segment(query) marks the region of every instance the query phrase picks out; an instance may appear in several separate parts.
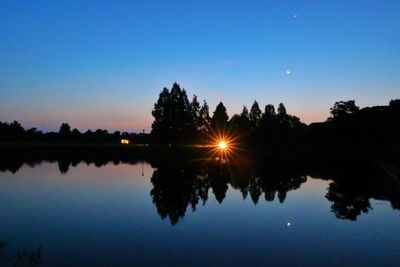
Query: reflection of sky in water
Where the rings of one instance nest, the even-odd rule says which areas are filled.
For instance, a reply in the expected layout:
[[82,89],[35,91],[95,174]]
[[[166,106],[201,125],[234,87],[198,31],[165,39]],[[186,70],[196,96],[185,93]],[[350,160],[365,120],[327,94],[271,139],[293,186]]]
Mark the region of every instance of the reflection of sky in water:
[[167,219],[161,220],[150,194],[153,187],[150,181],[153,171],[149,164],[144,164],[144,176],[142,176],[142,164],[132,165],[121,164],[117,166],[111,164],[98,168],[82,164],[70,169],[66,175],[60,175],[56,164],[45,163],[34,168],[23,167],[16,174],[0,173],[0,241],[8,243],[11,249],[31,248],[41,245],[43,249],[43,266],[62,266],[93,265],[100,266],[144,264],[219,265],[223,262],[230,265],[295,265],[299,266],[314,265],[328,266],[347,265],[394,266],[400,264],[400,257],[397,249],[400,244],[400,213],[389,205],[382,205],[383,201],[371,201],[373,209],[369,213],[360,215],[356,222],[337,219],[331,211],[331,203],[325,197],[329,182],[308,177],[307,182],[302,184],[300,189],[289,191],[284,202],[280,203],[277,198],[271,202],[265,201],[263,193],[255,206],[249,196],[244,200],[240,191],[230,187],[221,205],[216,200],[210,188],[206,204],[199,203],[193,213],[189,204],[184,218],[173,227]]

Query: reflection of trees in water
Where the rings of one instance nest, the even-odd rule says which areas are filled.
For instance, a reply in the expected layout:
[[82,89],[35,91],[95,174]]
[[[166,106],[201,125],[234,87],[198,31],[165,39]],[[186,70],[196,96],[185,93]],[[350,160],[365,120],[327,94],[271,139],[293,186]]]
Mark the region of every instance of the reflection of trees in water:
[[1,158],[0,163],[0,172],[10,172],[13,174],[17,173],[24,164],[29,165],[27,166],[33,167],[41,164],[42,160],[33,159],[29,160],[17,160],[9,158]]
[[300,188],[301,184],[305,183],[307,180],[307,176],[303,173],[297,169],[293,169],[289,166],[283,166],[278,169],[271,169],[269,173],[265,174],[269,179],[261,179],[261,186],[264,193],[265,191],[265,198],[268,202],[274,200],[275,196],[276,195],[280,203],[282,203],[286,200],[287,192]]
[[71,165],[70,161],[66,160],[59,160],[58,163],[58,167],[61,174],[65,174],[69,171],[70,163]]
[[318,167],[313,169],[313,176],[318,177],[325,177],[322,179],[331,180],[325,196],[331,203],[331,210],[337,218],[356,221],[359,216],[364,213],[368,213],[372,208],[370,199],[374,199],[387,200],[391,202],[392,206],[398,201],[388,189],[385,185],[385,179],[379,176],[371,162],[353,160],[339,164],[329,164],[331,165],[318,164]]
[[[305,167],[301,164],[282,162],[255,162],[251,160],[241,161],[242,166],[223,164],[208,160],[190,160],[181,154],[180,158],[173,157],[168,159],[162,158],[147,160],[155,170],[151,179],[153,186],[150,194],[159,214],[163,219],[168,217],[172,224],[176,224],[179,220],[185,216],[188,206],[194,211],[200,202],[205,205],[211,192],[219,203],[224,202],[229,186],[241,192],[243,199],[250,198],[254,204],[258,204],[263,193],[265,201],[273,201],[277,199],[280,203],[284,202],[289,191],[298,189],[307,179],[305,173],[326,180],[332,180],[327,190],[326,198],[332,203],[331,209],[337,218],[343,219],[356,220],[359,215],[366,213],[371,209],[370,198],[390,201],[393,209],[400,209],[399,190],[392,186],[385,185],[381,176],[374,172],[371,164],[349,162],[348,164],[331,163],[326,165],[320,163]],[[16,160],[6,158],[0,161],[0,171],[16,173],[24,164],[33,167],[44,161],[57,163],[60,173],[64,174],[82,162],[88,165],[93,164],[98,167],[111,163],[117,165],[121,163],[136,164],[143,162],[141,159],[96,157],[83,159],[69,158],[40,160],[36,159],[22,159]]]
[[332,212],[336,215],[337,218],[343,219],[347,219],[355,221],[361,213],[368,213],[369,210],[372,209],[370,204],[369,197],[361,195],[359,191],[354,190],[354,185],[351,185],[338,181],[329,184],[328,191],[326,198],[333,203],[331,207]]
[[13,174],[17,173],[21,168],[22,166],[26,165],[32,167],[39,165],[44,162],[57,163],[60,174],[67,174],[71,167],[75,167],[82,162],[88,165],[94,164],[97,167],[101,167],[106,165],[112,162],[115,166],[121,163],[136,164],[144,161],[141,159],[131,159],[127,158],[123,159],[118,159],[106,157],[92,157],[90,158],[81,159],[79,158],[62,158],[36,159],[34,158],[30,159],[20,158],[16,159],[2,158],[0,161],[0,172],[10,172]]
[[222,203],[228,189],[227,181],[227,174],[224,170],[216,168],[200,168],[194,164],[183,165],[174,163],[176,164],[167,164],[159,165],[153,173],[151,180],[153,187],[150,193],[159,214],[163,219],[168,217],[174,226],[182,217],[183,218],[189,205],[194,212],[200,200],[204,206],[208,198],[208,193],[211,188],[218,202]]
[[244,174],[240,180],[238,177],[233,177],[233,182],[232,186],[236,189],[240,190],[245,200],[249,194],[254,204],[258,204],[259,198],[264,194],[265,201],[274,201],[275,195],[282,204],[286,198],[287,192],[297,189],[301,186],[301,184],[307,181],[307,178],[303,170],[300,169],[287,163],[280,163],[269,167],[261,164],[253,166],[248,174]]
[[[184,216],[187,207],[190,203],[192,210],[194,210],[201,196],[205,194],[200,194],[198,189],[195,185],[200,186],[202,179],[196,179],[195,175],[187,170],[179,168],[171,168],[165,165],[165,168],[161,167],[154,171],[151,180],[153,184],[153,188],[150,193],[153,199],[153,202],[156,206],[158,212],[162,219],[169,217],[172,224],[176,224],[180,218]],[[203,199],[204,203],[205,199]]]
[[222,203],[226,196],[226,195],[228,188],[228,183],[230,180],[230,178],[228,170],[225,166],[221,165],[212,165],[207,169],[208,173],[208,176],[212,190],[215,196],[215,199],[220,203]]
[[249,194],[254,204],[257,204],[262,193],[265,193],[266,200],[272,201],[276,194],[281,203],[285,200],[287,192],[300,187],[300,185],[306,181],[306,176],[297,171],[282,171],[288,166],[283,166],[277,170],[271,169],[263,170],[255,165],[248,169],[252,171],[243,172],[224,165],[217,164],[211,161],[201,164],[188,163],[170,164],[162,164],[156,167],[151,180],[153,187],[150,194],[161,218],[169,218],[172,225],[174,225],[184,217],[189,204],[194,212],[200,200],[205,204],[208,199],[208,193],[210,189],[219,203],[222,203],[226,196],[229,184],[235,189],[240,190],[245,199]]
[[[332,203],[331,210],[337,218],[356,221],[358,216],[364,213],[368,213],[372,208],[370,202],[371,198],[379,199],[378,195],[383,191],[384,193],[385,188],[378,188],[373,184],[377,179],[376,173],[371,164],[365,164],[365,162],[360,162],[354,161],[339,165],[334,168],[325,168],[325,171],[321,174],[322,176],[332,180],[327,189],[326,198]],[[382,179],[379,179],[380,184],[384,183]],[[386,198],[390,197],[385,192]]]
[[[249,196],[254,204],[258,203],[263,193],[266,201],[273,201],[277,198],[280,203],[284,202],[289,191],[298,189],[307,179],[306,172],[294,165],[281,163],[268,165],[254,164],[243,169],[236,169],[232,166],[212,164],[186,164],[182,163],[177,169],[175,164],[153,165],[156,169],[152,178],[153,188],[151,195],[159,213],[162,218],[169,217],[172,224],[176,224],[184,216],[189,203],[194,211],[200,198],[204,205],[208,198],[208,193],[211,188],[216,200],[222,204],[228,189],[228,184],[234,189],[240,191],[244,200]],[[393,208],[399,206],[394,198],[383,188],[378,188],[373,182],[377,180],[376,173],[364,165],[351,165],[335,166],[325,169],[316,176],[332,180],[327,190],[326,198],[332,203],[331,210],[339,219],[356,220],[358,216],[372,209],[370,202],[370,198],[390,200]]]
[[257,204],[260,196],[261,196],[262,192],[261,186],[260,183],[260,178],[258,177],[254,177],[250,182],[248,189],[250,196],[254,204]]

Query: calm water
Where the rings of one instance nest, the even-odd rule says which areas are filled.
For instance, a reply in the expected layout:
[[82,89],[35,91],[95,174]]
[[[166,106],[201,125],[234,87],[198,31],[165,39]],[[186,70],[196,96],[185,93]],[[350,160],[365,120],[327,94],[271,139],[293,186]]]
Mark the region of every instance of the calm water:
[[0,266],[191,266],[241,266],[400,266],[400,216],[398,194],[374,175],[366,175],[367,171],[341,169],[337,167],[314,169],[275,164],[240,169],[212,166],[199,162],[183,165],[168,163],[163,164],[140,162],[122,163],[114,162],[93,164],[62,162],[42,162],[31,167],[26,164],[0,172]]

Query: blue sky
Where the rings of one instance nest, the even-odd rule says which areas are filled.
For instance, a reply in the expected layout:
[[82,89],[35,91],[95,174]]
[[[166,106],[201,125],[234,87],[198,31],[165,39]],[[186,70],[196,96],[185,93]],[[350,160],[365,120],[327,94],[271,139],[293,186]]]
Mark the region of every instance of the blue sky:
[[201,99],[206,99],[212,110],[219,101],[224,101],[230,115],[240,111],[243,105],[249,106],[256,98],[261,106],[283,102],[289,112],[300,117],[304,122],[323,121],[329,114],[329,109],[335,101],[354,99],[359,106],[384,105],[391,99],[400,97],[400,77],[398,73],[400,58],[400,1],[211,1],[80,1],[2,0],[0,4],[0,121],[18,120],[26,127],[35,127],[45,130],[56,130],[63,120],[80,129],[100,128],[134,131],[150,128],[152,107],[163,87],[171,87],[174,80],[187,89],[189,95],[196,94]]

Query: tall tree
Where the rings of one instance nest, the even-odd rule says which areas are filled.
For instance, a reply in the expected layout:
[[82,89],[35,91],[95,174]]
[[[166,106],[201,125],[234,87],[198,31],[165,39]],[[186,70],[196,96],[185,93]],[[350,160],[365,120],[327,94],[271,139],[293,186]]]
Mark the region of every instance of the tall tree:
[[259,124],[259,122],[261,118],[262,111],[260,110],[259,105],[257,101],[254,101],[254,102],[251,107],[249,115],[249,117],[252,128],[253,129],[257,128]]
[[173,128],[176,133],[180,132],[186,128],[191,126],[192,120],[192,116],[190,107],[190,103],[188,99],[186,91],[180,87],[178,83],[174,83],[172,87],[170,92],[171,110],[171,119],[172,117],[171,123]]
[[186,91],[180,87],[178,83],[174,83],[170,91],[166,88],[160,93],[158,101],[155,104],[152,113],[154,117],[154,121],[152,125],[152,133],[158,140],[158,141],[171,143],[182,142],[186,142],[194,138],[194,135],[197,129],[197,122],[199,114],[199,104],[196,96],[191,103],[188,99]]
[[272,117],[276,115],[275,109],[273,105],[271,104],[267,104],[265,107],[264,116],[268,117]]
[[207,132],[208,131],[210,126],[211,120],[209,113],[209,107],[206,101],[204,100],[203,104],[200,109],[199,114],[200,119],[201,123],[201,128],[199,129],[203,132]]
[[277,120],[274,106],[271,104],[269,104],[265,106],[265,110],[260,121],[260,132],[262,136],[270,136],[274,134],[273,131],[276,130],[276,124]]
[[242,127],[241,120],[241,116],[237,114],[234,114],[231,118],[229,122],[230,126],[230,128],[234,131],[241,131]]
[[250,125],[250,117],[249,112],[246,106],[243,106],[242,113],[241,111],[240,118],[241,130],[248,130],[248,129]]
[[71,128],[69,124],[67,123],[62,123],[59,130],[59,134],[62,135],[67,135],[71,133]]
[[197,97],[198,96],[194,95],[190,104],[191,116],[192,117],[193,125],[194,126],[196,130],[200,130],[202,123],[200,112],[201,106],[200,108],[200,103],[198,102]]
[[280,103],[278,107],[278,115],[283,116],[287,115],[287,112],[285,107],[283,103]]
[[169,139],[171,134],[171,123],[172,119],[170,97],[170,93],[168,89],[164,88],[160,94],[158,99],[153,108],[152,113],[154,120],[152,124],[152,134],[160,139],[165,140]]
[[211,120],[212,127],[214,130],[223,131],[223,132],[227,130],[227,126],[229,117],[228,117],[226,109],[222,102],[220,102],[216,107],[215,112],[214,110],[213,116]]
[[230,126],[233,130],[238,131],[242,134],[249,129],[250,122],[249,117],[249,112],[246,106],[243,106],[243,107],[242,111],[240,115],[236,114],[233,116],[232,117],[230,121]]
[[241,118],[248,120],[250,120],[249,113],[249,112],[246,106],[243,106],[243,108],[241,114],[240,113]]

